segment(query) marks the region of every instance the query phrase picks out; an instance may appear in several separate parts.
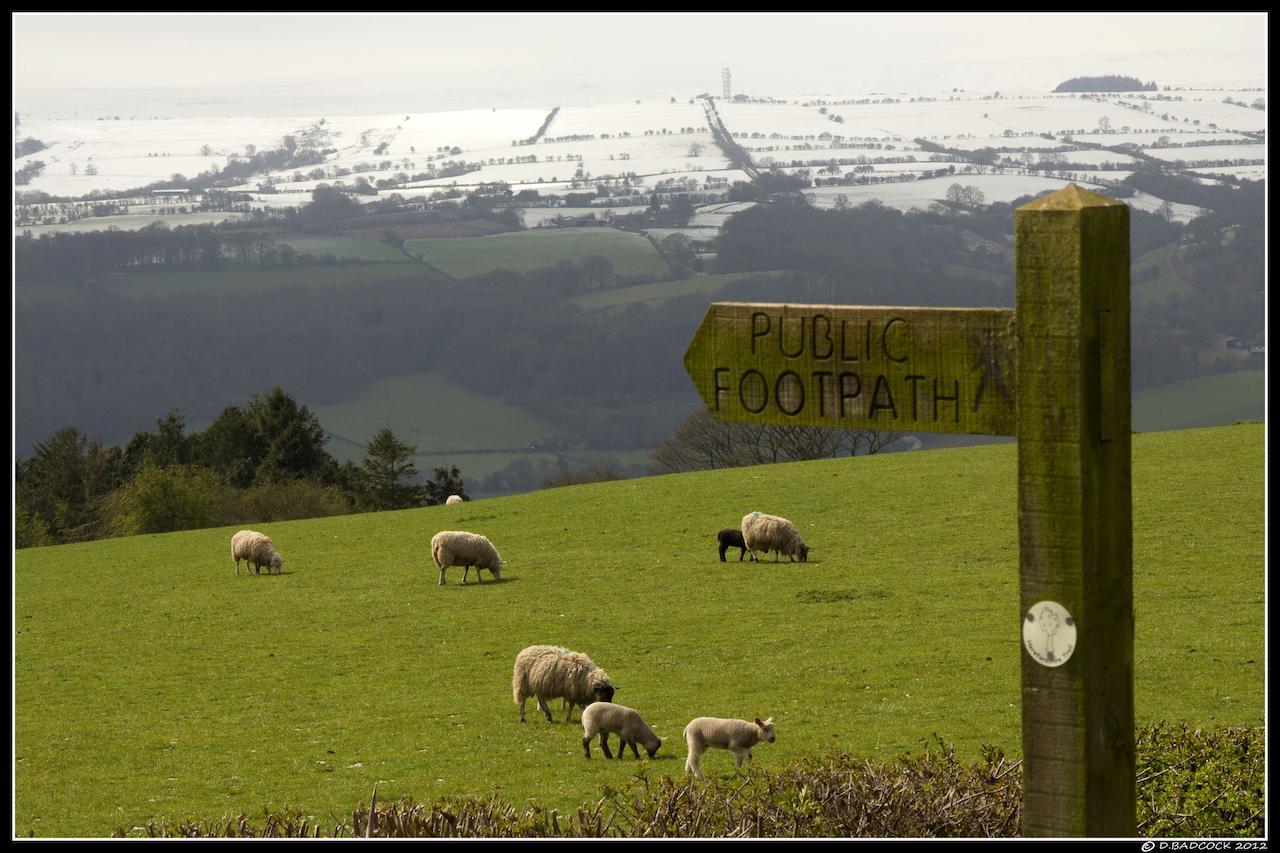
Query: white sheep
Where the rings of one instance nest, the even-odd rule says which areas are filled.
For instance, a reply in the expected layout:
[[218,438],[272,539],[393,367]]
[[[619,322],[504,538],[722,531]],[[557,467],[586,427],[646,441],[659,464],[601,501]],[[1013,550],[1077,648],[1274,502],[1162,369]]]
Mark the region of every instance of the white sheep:
[[270,538],[263,534],[249,530],[242,530],[233,535],[231,542],[232,556],[235,563],[238,576],[241,559],[246,560],[246,574],[249,566],[252,565],[256,574],[260,573],[260,567],[267,566],[272,573],[280,575],[283,559],[276,550]]
[[653,758],[663,742],[644,721],[634,709],[608,702],[597,701],[585,706],[581,716],[584,732],[582,742],[585,758],[590,758],[590,742],[599,733],[601,748],[606,758],[613,758],[608,745],[608,734],[615,733],[619,738],[618,759],[624,756],[626,746],[630,744],[634,757],[639,758],[637,743],[644,746],[649,758]]
[[470,568],[475,567],[479,580],[481,569],[488,569],[495,580],[500,578],[502,562],[500,555],[490,540],[483,535],[462,531],[441,531],[434,535],[431,541],[432,558],[439,569],[439,585],[445,585],[445,571],[449,566],[464,565],[464,575],[462,581],[465,585]]
[[685,766],[685,773],[692,772],[699,778],[704,778],[700,765],[701,754],[709,747],[729,749],[735,756],[735,767],[740,768],[744,760],[750,762],[752,758],[751,747],[762,741],[772,743],[776,740],[772,716],[762,722],[758,717],[752,722],[744,720],[707,717],[700,717],[691,721],[684,729],[684,735],[688,748],[688,755]]
[[752,512],[743,517],[741,527],[744,543],[749,552],[751,561],[758,562],[756,550],[775,551],[775,563],[779,554],[786,553],[792,561],[807,562],[809,547],[800,536],[793,523],[787,519],[758,512]]
[[445,504],[450,505],[463,503],[463,499],[460,495],[452,494],[447,497]]
[[560,697],[568,701],[566,723],[570,721],[574,703],[586,708],[594,702],[611,702],[615,689],[607,673],[599,667],[585,654],[554,645],[535,645],[523,649],[517,656],[514,664],[512,685],[514,702],[519,706],[521,723],[525,721],[525,705],[527,698],[534,697],[548,721],[552,721],[552,714],[546,703],[547,699]]

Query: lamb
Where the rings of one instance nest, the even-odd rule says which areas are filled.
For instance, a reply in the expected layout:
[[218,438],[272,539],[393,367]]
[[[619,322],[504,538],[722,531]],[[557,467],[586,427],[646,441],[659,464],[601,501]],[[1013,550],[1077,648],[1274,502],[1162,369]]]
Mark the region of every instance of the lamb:
[[619,738],[618,759],[624,757],[626,745],[630,744],[634,757],[639,758],[637,743],[644,746],[649,758],[653,758],[663,742],[644,721],[635,709],[607,702],[597,701],[585,707],[581,716],[584,732],[582,742],[585,758],[590,758],[590,741],[599,733],[602,750],[606,758],[613,758],[608,745],[609,733],[616,733]]
[[450,494],[447,498],[445,502],[446,505],[450,505],[463,503],[464,499],[460,496],[455,494]]
[[445,569],[451,566],[464,565],[464,573],[462,583],[466,584],[468,572],[474,565],[479,580],[481,569],[488,569],[495,580],[500,579],[502,561],[498,552],[489,539],[483,535],[462,531],[441,531],[434,535],[431,541],[432,558],[439,569],[439,585],[445,585]]
[[807,562],[809,549],[792,522],[784,518],[753,511],[742,518],[741,527],[745,546],[750,553],[750,560],[757,563],[756,550],[775,551],[775,563],[779,554],[786,553],[792,561]]
[[536,645],[522,649],[515,661],[512,685],[514,701],[519,706],[521,723],[525,722],[525,703],[527,698],[534,697],[548,721],[552,721],[552,714],[546,703],[547,699],[561,697],[569,703],[565,722],[570,722],[574,703],[586,708],[594,702],[610,702],[616,689],[605,671],[599,668],[587,655],[558,646]]
[[746,546],[744,540],[741,530],[731,528],[721,529],[717,536],[719,547],[720,562],[726,562],[726,553],[729,548],[733,547],[737,547],[741,549],[739,559],[740,562],[747,552]]
[[699,778],[705,778],[700,767],[701,754],[709,747],[730,749],[735,755],[735,767],[740,768],[744,759],[750,762],[752,758],[751,747],[762,741],[772,743],[776,740],[772,716],[762,722],[757,716],[752,723],[745,720],[707,717],[700,717],[691,721],[684,729],[684,735],[688,748],[688,755],[685,766],[685,773],[692,772]]
[[246,560],[246,574],[249,566],[253,566],[255,574],[259,574],[261,566],[268,566],[271,573],[280,575],[283,559],[274,547],[271,539],[263,534],[249,530],[242,530],[233,535],[231,542],[232,555],[238,576],[241,559]]

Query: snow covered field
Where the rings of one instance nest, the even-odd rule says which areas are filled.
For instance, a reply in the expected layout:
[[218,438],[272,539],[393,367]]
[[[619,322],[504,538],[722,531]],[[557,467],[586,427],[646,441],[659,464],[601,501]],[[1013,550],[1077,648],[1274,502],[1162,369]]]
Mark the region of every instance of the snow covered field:
[[592,214],[598,219],[604,219],[613,215],[638,213],[647,210],[647,206],[594,206],[587,208],[521,208],[524,223],[526,228],[542,227],[552,220],[558,217],[574,217]]
[[[663,181],[683,181],[699,190],[746,180],[713,141],[701,100],[675,99],[559,108],[537,144],[514,144],[534,136],[555,107],[553,103],[517,108],[291,117],[82,118],[23,118],[17,137],[40,139],[47,147],[15,160],[15,171],[40,160],[44,170],[18,189],[78,198],[95,190],[115,192],[225,167],[229,159],[280,148],[288,134],[302,147],[334,149],[320,165],[251,176],[238,188],[254,195],[256,208],[302,206],[319,183],[396,182],[391,191],[410,197],[454,186],[464,190],[497,180],[546,195],[593,191],[600,181],[649,193]],[[796,97],[761,103],[716,101],[716,111],[738,143],[750,151],[758,168],[805,163],[812,176],[833,160],[858,161],[839,166],[845,176],[858,164],[870,165],[871,176],[906,175],[947,166],[913,141],[918,138],[954,150],[1005,149],[1005,162],[1016,163],[1074,142],[1139,146],[1146,155],[1169,163],[1263,160],[1266,144],[1247,134],[1265,130],[1266,111],[1223,101],[1226,97],[1251,105],[1266,92],[1239,88],[1097,95],[934,92],[933,98],[859,96],[866,103],[819,103]],[[819,188],[807,192],[817,205],[831,205],[838,194],[855,204],[874,198],[898,208],[923,207],[943,197],[950,183],[979,186],[989,203],[1063,186],[1064,178],[1017,174],[964,174],[957,163],[956,174],[947,179]],[[1071,172],[1077,180],[1122,181],[1137,160],[1126,154],[1094,150],[1060,151],[1065,161],[1094,167]],[[1265,165],[1195,167],[1196,174],[1265,179]],[[703,209],[695,217],[694,228],[719,227],[726,215]],[[452,177],[433,177],[447,162],[480,167]],[[535,207],[526,213],[530,226],[557,214]],[[277,181],[278,194],[257,194],[259,183]],[[909,159],[906,163],[874,163],[878,159]],[[1192,209],[1175,208],[1176,217],[1190,216]],[[1134,206],[1161,204],[1139,197]],[[1119,164],[1123,170],[1100,170],[1104,164]],[[92,228],[92,220],[81,220],[75,228]]]
[[[612,136],[628,134],[632,137],[659,134],[664,130],[677,135],[682,127],[707,128],[705,112],[700,102],[690,103],[685,99],[674,102],[646,101],[638,103],[618,103],[589,106],[568,106],[560,109],[545,133],[546,138],[551,139],[577,135],[593,135],[599,138],[604,134]],[[702,133],[702,139],[710,142],[710,132]]]
[[1248,166],[1210,167],[1194,168],[1188,171],[1198,174],[1209,176],[1227,176],[1241,179],[1254,180],[1266,180],[1266,165],[1250,165]]
[[[834,207],[837,197],[843,195],[852,207],[873,199],[898,210],[927,209],[932,203],[945,201],[948,188],[957,183],[965,187],[975,187],[982,192],[986,203],[1010,202],[1019,197],[1060,189],[1068,185],[1069,181],[1063,179],[1024,175],[957,175],[948,177],[878,185],[826,187],[805,190],[804,193],[816,207]],[[1124,201],[1134,207],[1152,212],[1158,209],[1163,200],[1139,192],[1135,197]],[[1173,218],[1179,221],[1188,221],[1200,212],[1197,207],[1175,204]],[[1084,185],[1086,189],[1098,189],[1094,186]]]
[[1266,156],[1266,147],[1263,143],[1249,145],[1227,145],[1195,146],[1187,145],[1176,148],[1162,148],[1148,149],[1143,152],[1148,156],[1168,162],[1184,161],[1188,163],[1199,161],[1264,160]]
[[[243,154],[248,144],[264,150],[279,147],[283,136],[296,128],[296,119],[231,118],[217,121],[128,119],[102,121],[81,119],[54,121],[23,121],[19,129],[19,139],[31,137],[44,142],[47,147],[15,161],[15,171],[34,161],[45,162],[44,172],[25,186],[55,195],[80,196],[94,190],[121,191],[172,178],[175,173],[190,176],[225,165],[229,154]],[[85,174],[96,169],[97,175]],[[209,153],[201,153],[207,145]]]
[[136,231],[158,222],[169,226],[211,224],[243,218],[246,214],[218,212],[197,212],[188,214],[157,215],[134,214],[104,217],[94,217],[56,225],[31,225],[14,229],[18,235],[29,231],[35,238],[47,233],[101,231],[112,227],[122,231]]

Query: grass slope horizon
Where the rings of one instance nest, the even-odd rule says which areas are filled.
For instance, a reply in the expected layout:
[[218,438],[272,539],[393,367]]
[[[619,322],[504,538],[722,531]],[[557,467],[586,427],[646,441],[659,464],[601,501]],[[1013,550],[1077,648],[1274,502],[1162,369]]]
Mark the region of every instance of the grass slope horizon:
[[[693,473],[569,487],[464,504],[271,524],[268,528],[286,560],[281,576],[236,576],[229,558],[230,527],[20,550],[15,555],[15,832],[43,836],[102,836],[156,819],[212,818],[292,805],[317,818],[350,813],[377,785],[380,799],[476,796],[570,808],[628,780],[644,766],[651,777],[681,775],[685,751],[679,732],[693,716],[775,716],[779,741],[754,750],[758,767],[835,749],[882,759],[917,750],[935,732],[971,759],[986,742],[1020,754],[1016,449],[1007,444]],[[1202,726],[1261,725],[1264,718],[1264,424],[1134,435],[1135,704],[1138,724],[1167,719]],[[511,664],[521,647],[553,642],[586,652],[612,675],[619,703],[635,707],[667,742],[653,761],[582,759],[580,723],[547,722],[531,704],[521,726],[510,693]],[[718,562],[714,532],[756,509],[792,517],[813,550],[808,564]],[[506,560],[502,581],[461,584],[458,569],[438,588],[426,545],[434,531],[453,528],[490,535]],[[712,752],[702,762],[709,775],[732,772],[728,753]]]

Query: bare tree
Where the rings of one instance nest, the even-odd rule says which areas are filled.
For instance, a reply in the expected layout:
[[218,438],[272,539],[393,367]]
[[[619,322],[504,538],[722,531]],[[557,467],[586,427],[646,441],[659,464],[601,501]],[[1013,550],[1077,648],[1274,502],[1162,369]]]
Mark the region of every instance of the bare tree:
[[894,432],[865,429],[840,429],[793,425],[734,423],[717,421],[704,409],[699,409],[680,424],[673,437],[650,454],[650,473],[659,474],[828,458],[876,453],[901,436]]

